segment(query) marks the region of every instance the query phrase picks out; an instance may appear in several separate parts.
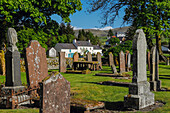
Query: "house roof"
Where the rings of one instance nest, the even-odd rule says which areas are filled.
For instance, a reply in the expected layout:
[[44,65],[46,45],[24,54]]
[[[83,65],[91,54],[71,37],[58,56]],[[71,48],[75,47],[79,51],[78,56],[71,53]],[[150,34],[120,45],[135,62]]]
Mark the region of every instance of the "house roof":
[[96,49],[101,49],[100,46],[94,45],[93,44],[93,48]]
[[76,41],[76,45],[79,46],[92,46],[92,44],[88,41]]
[[61,47],[63,49],[77,49],[73,44],[69,43],[57,43],[57,45]]

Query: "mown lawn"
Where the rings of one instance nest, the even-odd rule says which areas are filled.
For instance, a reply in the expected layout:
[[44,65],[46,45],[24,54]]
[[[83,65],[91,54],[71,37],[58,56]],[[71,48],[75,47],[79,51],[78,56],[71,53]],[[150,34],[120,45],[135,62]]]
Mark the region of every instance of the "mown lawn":
[[[106,102],[110,103],[123,102],[124,98],[124,96],[128,94],[128,88],[126,87],[114,86],[102,85],[96,84],[99,82],[107,81],[126,82],[131,82],[131,80],[115,79],[111,77],[107,77],[93,76],[97,73],[111,73],[111,68],[107,66],[103,66],[103,70],[101,71],[94,71],[90,74],[85,75],[83,74],[73,74],[61,73],[71,84],[71,93],[74,94],[73,98],[79,98],[89,100],[93,100]],[[165,102],[167,103],[163,106],[163,107],[155,109],[155,110],[151,112],[160,113],[166,113],[170,112],[170,91],[166,92],[167,91],[161,91],[157,92],[152,92],[155,93],[155,100],[159,100]],[[162,82],[162,87],[167,88],[170,90],[170,66],[164,65],[161,64],[159,67],[160,79]],[[37,109],[21,109],[17,110],[0,110],[0,112],[5,113],[25,113],[29,112],[33,113],[37,113],[40,111]],[[26,83],[26,78],[25,73],[22,73],[22,81],[25,85]],[[5,79],[5,77],[4,76],[0,76],[0,81],[4,81]],[[127,73],[131,75],[132,75],[132,72]],[[149,77],[149,73],[148,71],[148,75]]]

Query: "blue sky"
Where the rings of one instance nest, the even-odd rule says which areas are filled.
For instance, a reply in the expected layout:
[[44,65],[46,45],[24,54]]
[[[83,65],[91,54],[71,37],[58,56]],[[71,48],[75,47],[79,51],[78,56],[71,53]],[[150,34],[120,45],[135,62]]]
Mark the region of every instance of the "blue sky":
[[[81,28],[85,29],[94,28],[101,28],[102,24],[101,23],[102,17],[101,12],[100,10],[92,13],[90,14],[86,12],[88,7],[88,3],[87,5],[86,0],[81,0],[81,1],[83,5],[82,4],[82,9],[81,11],[77,11],[77,12],[70,16],[71,21],[71,25],[76,28]],[[123,19],[122,19],[124,15],[124,10],[121,10],[119,17],[117,17],[113,25],[107,25],[110,26],[113,28],[117,28],[120,27],[129,26],[127,25],[121,26],[123,21]],[[53,19],[60,23],[62,22],[62,20],[59,16],[55,15],[53,15],[52,18]]]

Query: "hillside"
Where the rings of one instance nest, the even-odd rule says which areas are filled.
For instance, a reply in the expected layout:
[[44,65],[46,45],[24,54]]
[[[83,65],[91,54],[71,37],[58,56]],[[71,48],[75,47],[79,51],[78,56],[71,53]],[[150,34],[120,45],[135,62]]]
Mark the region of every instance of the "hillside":
[[[86,31],[91,31],[92,32],[94,36],[103,37],[107,37],[108,31],[110,30],[106,30],[94,29],[83,29]],[[112,29],[113,33],[116,32],[126,32],[129,27],[130,26],[126,27],[116,28]],[[75,32],[75,36],[78,37],[78,34],[79,30],[74,30]]]

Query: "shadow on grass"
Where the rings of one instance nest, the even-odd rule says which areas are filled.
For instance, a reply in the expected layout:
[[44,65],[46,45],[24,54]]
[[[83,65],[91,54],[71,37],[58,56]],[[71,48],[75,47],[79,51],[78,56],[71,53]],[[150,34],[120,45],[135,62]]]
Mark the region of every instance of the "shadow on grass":
[[132,83],[127,83],[123,82],[125,83],[121,82],[116,82],[107,81],[103,82],[83,82],[81,83],[86,83],[95,84],[102,85],[115,86],[126,87],[130,87],[128,86]]

